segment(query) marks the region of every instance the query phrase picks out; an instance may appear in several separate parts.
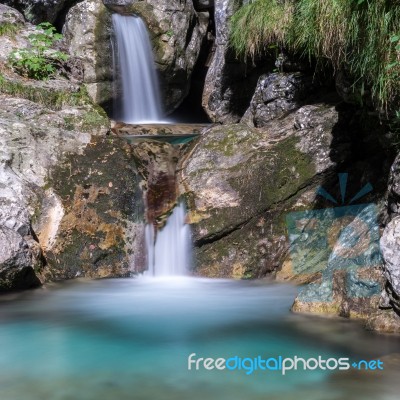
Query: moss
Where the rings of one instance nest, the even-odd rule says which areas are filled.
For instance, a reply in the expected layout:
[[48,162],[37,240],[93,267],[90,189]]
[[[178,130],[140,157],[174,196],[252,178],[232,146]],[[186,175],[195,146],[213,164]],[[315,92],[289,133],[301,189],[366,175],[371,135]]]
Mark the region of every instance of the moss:
[[108,126],[109,122],[108,118],[103,109],[97,106],[95,106],[82,115],[76,116],[64,116],[65,128],[71,131],[75,130],[80,131],[92,131],[96,129],[101,127]]
[[88,104],[93,104],[84,86],[75,91],[70,91],[35,85],[29,82],[11,80],[6,77],[0,75],[0,93],[29,100],[43,105],[53,110],[59,110],[66,106],[76,106]]

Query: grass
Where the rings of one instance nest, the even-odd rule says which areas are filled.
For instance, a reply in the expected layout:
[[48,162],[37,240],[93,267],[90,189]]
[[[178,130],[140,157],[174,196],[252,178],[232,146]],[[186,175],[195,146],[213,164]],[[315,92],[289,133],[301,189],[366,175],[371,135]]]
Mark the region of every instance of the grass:
[[0,24],[0,36],[6,36],[15,37],[16,33],[18,32],[20,28],[17,24],[8,22],[4,22]]
[[293,5],[290,1],[281,4],[276,1],[254,1],[240,8],[233,16],[231,20],[231,37],[230,35],[231,44],[238,54],[246,57],[250,56],[253,60],[256,55],[262,52],[272,45],[278,44],[283,45],[287,42],[293,17]]
[[254,0],[238,10],[231,19],[231,44],[240,57],[254,57],[264,52],[272,45],[277,45],[309,58],[314,58],[323,63],[329,63],[337,70],[344,68],[352,74],[356,83],[369,88],[373,98],[379,106],[384,107],[391,103],[398,103],[400,95],[400,0]]
[[61,109],[65,106],[77,106],[92,103],[85,89],[81,88],[75,92],[71,92],[64,90],[59,90],[52,88],[46,88],[21,83],[23,82],[11,80],[0,74],[0,94],[7,94],[12,96],[29,100],[43,105],[51,109],[56,111]]

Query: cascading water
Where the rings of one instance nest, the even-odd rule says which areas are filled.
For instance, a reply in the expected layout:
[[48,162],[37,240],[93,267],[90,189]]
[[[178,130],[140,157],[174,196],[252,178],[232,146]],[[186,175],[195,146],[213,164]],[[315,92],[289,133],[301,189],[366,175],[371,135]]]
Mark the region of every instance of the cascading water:
[[114,78],[122,95],[116,111],[116,117],[126,123],[139,123],[160,122],[162,117],[161,97],[160,96],[159,85],[154,65],[154,59],[148,33],[145,25],[139,17],[113,14],[112,19],[116,42],[114,46]]
[[186,213],[184,205],[180,202],[174,209],[172,213],[169,217],[165,226],[157,232],[156,240],[154,240],[155,236],[154,226],[149,223],[146,227],[146,244],[148,260],[148,274],[154,276],[182,276],[187,274],[188,269],[191,259],[191,238],[189,226],[185,222],[185,217]]

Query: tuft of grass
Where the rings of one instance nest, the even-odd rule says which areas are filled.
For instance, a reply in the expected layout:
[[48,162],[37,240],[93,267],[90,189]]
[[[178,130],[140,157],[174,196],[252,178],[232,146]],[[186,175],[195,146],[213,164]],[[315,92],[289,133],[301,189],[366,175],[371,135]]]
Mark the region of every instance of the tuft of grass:
[[273,0],[263,0],[259,1],[253,1],[240,8],[231,18],[231,33],[230,38],[231,44],[238,54],[247,58],[249,56],[253,59],[258,54],[264,51],[272,45],[282,45],[286,43],[292,22],[293,16],[293,3],[285,1],[284,3]]
[[269,45],[278,44],[288,49],[323,62],[328,62],[337,70],[344,68],[350,72],[358,85],[370,88],[373,98],[379,106],[385,107],[392,102],[397,102],[400,96],[400,0],[254,0],[242,8],[231,18],[231,44],[239,56],[252,57],[263,52]]
[[18,24],[8,22],[4,22],[0,24],[0,36],[6,36],[15,37],[20,28]]

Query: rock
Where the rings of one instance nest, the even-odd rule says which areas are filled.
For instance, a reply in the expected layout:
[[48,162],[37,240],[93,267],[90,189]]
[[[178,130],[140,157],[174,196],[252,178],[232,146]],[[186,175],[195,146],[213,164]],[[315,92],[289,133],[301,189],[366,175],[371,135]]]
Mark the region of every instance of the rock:
[[188,0],[167,0],[162,2],[155,0],[136,1],[132,0],[104,0],[104,4],[111,10],[122,13],[134,13],[141,17],[145,22],[148,28],[153,46],[156,65],[159,71],[166,112],[170,112],[178,106],[189,92],[191,75],[198,59],[208,26],[208,15],[196,12],[193,6],[193,2]]
[[25,19],[34,24],[38,24],[42,22],[48,22],[55,23],[60,14],[72,3],[71,0],[3,0],[3,3],[14,8],[18,10],[24,14]]
[[381,249],[385,264],[385,275],[387,279],[387,286],[386,290],[389,300],[390,305],[398,312],[400,312],[400,216],[396,216],[385,228],[381,241]]
[[389,182],[388,188],[388,192],[387,205],[389,217],[394,217],[400,214],[400,153],[396,158],[391,167]]
[[86,85],[89,94],[94,101],[110,111],[112,106],[113,93],[112,82],[113,82],[111,37],[112,28],[111,23],[111,14],[108,9],[104,6],[101,0],[84,0],[71,8],[68,12],[63,30],[64,37],[63,41],[69,55],[71,55],[73,60],[80,60],[74,76],[83,81]]
[[215,36],[215,44],[214,49],[211,55],[211,63],[206,76],[202,102],[203,107],[212,122],[229,123],[234,123],[239,121],[248,107],[249,103],[254,91],[259,74],[251,66],[239,61],[229,46],[229,20],[236,10],[242,5],[243,1],[229,0],[216,0],[214,16],[216,29]]
[[4,24],[17,24],[15,25],[24,24],[25,20],[22,14],[13,8],[3,4],[0,4],[0,26]]
[[[358,206],[344,206],[340,208],[319,210],[310,217],[309,221],[314,223],[313,217],[318,219],[320,226],[314,233],[310,230],[307,238],[305,229],[298,239],[298,243],[291,241],[291,258],[298,270],[305,269],[311,258],[321,260],[321,264],[316,266],[321,275],[310,284],[302,288],[293,306],[293,311],[324,314],[333,314],[338,316],[356,318],[367,320],[370,316],[372,310],[378,310],[380,296],[384,283],[384,279],[381,269],[382,261],[379,248],[379,228],[377,222],[378,213],[375,205],[371,203]],[[327,243],[319,244],[327,236]]]
[[0,26],[12,26],[15,31],[9,31],[4,28],[4,33],[1,37],[0,46],[0,63],[5,65],[8,61],[8,58],[10,54],[14,49],[28,47],[29,43],[27,39],[29,35],[33,33],[34,28],[30,23],[25,23],[24,17],[16,10],[5,5],[0,4]]
[[142,197],[132,152],[126,141],[116,137],[92,137],[90,144],[79,154],[71,150],[50,172],[49,184],[53,191],[43,196],[42,211],[35,227],[45,253],[48,265],[43,270],[42,275],[47,280],[71,279],[77,277],[103,278],[108,277],[125,277],[134,274],[137,260],[141,257],[141,231],[143,216]]
[[251,126],[262,127],[270,120],[281,117],[298,108],[305,103],[305,99],[311,95],[315,89],[312,77],[299,73],[270,73],[272,74],[262,75],[259,79],[255,93],[251,101],[250,106],[241,120]]
[[[324,175],[340,161],[330,159],[328,155],[333,138],[332,131],[338,122],[338,115],[334,108],[323,105],[316,105],[314,111],[315,127],[301,130],[294,129],[295,116],[291,115],[282,120],[272,121],[262,131],[242,125],[218,126],[208,129],[189,153],[188,158],[177,168],[182,168],[181,178],[181,191],[186,196],[189,212],[189,220],[192,225],[198,263],[196,273],[207,276],[230,277],[259,277],[280,267],[287,257],[288,245],[284,220],[286,213],[299,207],[314,207],[316,187]],[[348,151],[342,151],[341,157],[346,158]],[[298,111],[296,115],[304,113],[306,109]]]
[[[81,67],[79,67],[79,60],[73,57],[69,58],[68,62],[63,65],[52,79],[40,81],[23,77],[14,72],[10,66],[8,60],[10,55],[14,50],[28,48],[31,46],[29,39],[30,35],[38,33],[36,27],[29,23],[25,23],[22,16],[15,10],[6,6],[0,6],[0,20],[14,24],[16,29],[12,31],[5,30],[0,42],[0,66],[1,70],[0,85],[0,93],[7,94],[40,103],[51,109],[60,109],[64,106],[69,105],[76,106],[83,103],[88,100],[90,102],[85,89],[78,84],[81,80],[79,77]],[[60,43],[55,43],[54,48],[60,50]]]
[[370,311],[370,315],[366,324],[366,327],[371,330],[386,333],[393,333],[400,334],[400,317],[395,313],[391,310],[380,310],[377,312],[371,314],[371,309]]
[[15,231],[4,226],[0,226],[0,292],[15,290],[20,290],[32,288],[40,285],[40,281],[36,275],[33,267],[38,265],[38,261],[35,257],[28,244],[20,234]]
[[[42,282],[79,276],[101,277],[110,276],[126,276],[133,269],[135,258],[139,253],[132,244],[140,223],[131,222],[141,219],[136,213],[140,210],[141,194],[136,185],[134,163],[126,143],[120,139],[105,137],[109,127],[109,121],[99,109],[90,102],[88,97],[82,97],[78,106],[60,105],[61,109],[52,110],[41,104],[8,95],[0,95],[2,107],[0,111],[0,228],[11,230],[23,241],[22,249],[28,246],[26,263],[22,263],[23,258],[17,258],[12,267],[16,271],[21,260],[20,269],[25,271],[28,264]],[[0,289],[20,289],[19,276],[7,273],[8,279],[1,282]],[[118,167],[109,169],[109,162]],[[46,260],[45,266],[41,265],[44,256]]]
[[214,0],[193,0],[193,3],[196,10],[205,10],[212,9],[214,6]]
[[180,153],[179,147],[171,145],[169,143],[147,140],[132,145],[136,163],[143,179],[140,186],[145,193],[146,215],[146,221],[158,228],[164,226],[166,218],[177,201],[176,168],[177,161]]
[[[379,255],[379,223],[383,208],[383,195],[386,190],[386,182],[381,178],[388,173],[385,153],[375,151],[373,156],[369,152],[371,138],[364,133],[364,122],[352,107],[342,104],[335,105],[317,102],[312,105],[304,106],[286,116],[268,121],[261,130],[241,124],[210,127],[201,137],[178,167],[180,171],[180,189],[186,199],[195,247],[196,265],[193,273],[202,276],[225,278],[247,278],[273,276],[279,281],[306,284],[293,306],[293,311],[356,318],[367,321],[371,314],[379,311],[380,294],[384,284],[381,259]],[[369,188],[369,182],[375,190],[352,204],[347,203],[362,189]],[[353,243],[351,250],[360,252],[351,259],[344,250],[343,243]],[[333,202],[321,196],[321,186],[334,198]],[[342,206],[343,180],[343,176],[348,180]],[[354,145],[359,158],[354,158]],[[337,172],[349,172],[338,177]]]

